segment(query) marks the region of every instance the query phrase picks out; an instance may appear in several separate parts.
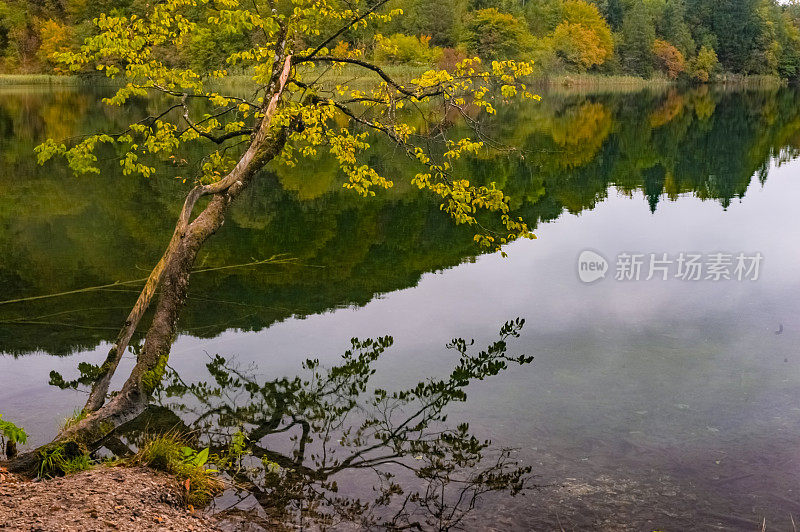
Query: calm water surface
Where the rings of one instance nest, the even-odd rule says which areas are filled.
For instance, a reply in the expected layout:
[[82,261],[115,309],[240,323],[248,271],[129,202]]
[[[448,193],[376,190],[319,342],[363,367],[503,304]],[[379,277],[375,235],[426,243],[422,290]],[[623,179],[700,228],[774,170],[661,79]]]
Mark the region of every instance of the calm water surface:
[[[505,320],[523,316],[528,322],[510,351],[536,356],[533,363],[471,386],[469,401],[453,409],[452,420],[467,420],[478,435],[517,449],[519,458],[532,465],[541,489],[518,498],[487,498],[470,517],[467,529],[761,529],[788,530],[800,517],[800,229],[800,160],[800,107],[795,90],[733,91],[704,89],[624,94],[546,94],[541,105],[516,109],[504,116],[493,133],[525,149],[526,160],[484,156],[464,164],[474,179],[499,182],[515,199],[514,209],[536,225],[538,240],[513,243],[505,260],[496,254],[479,255],[468,230],[454,227],[425,196],[402,186],[368,202],[347,193],[329,160],[294,171],[275,169],[244,199],[198,262],[205,268],[241,264],[284,253],[298,262],[197,273],[170,364],[186,379],[205,379],[206,353],[234,356],[272,376],[293,375],[309,354],[333,364],[352,338],[392,334],[395,344],[378,363],[376,385],[400,385],[447,373],[456,359],[443,346],[453,336],[489,343]],[[37,142],[115,126],[148,109],[148,101],[122,111],[106,111],[92,92],[13,89],[0,94],[0,300],[55,293],[145,277],[167,240],[186,186],[175,179],[145,180],[123,177],[113,165],[99,178],[72,178],[56,166],[37,168],[30,153]],[[0,414],[26,428],[35,444],[46,442],[86,396],[47,385],[50,369],[74,378],[78,361],[101,361],[136,295],[134,284],[0,307]],[[757,281],[652,279],[625,282],[613,279],[619,253],[760,253],[763,257]],[[611,262],[606,278],[585,285],[577,276],[577,256],[590,248]],[[403,168],[389,147],[377,145],[387,172]],[[176,176],[189,170],[169,167],[165,172]]]

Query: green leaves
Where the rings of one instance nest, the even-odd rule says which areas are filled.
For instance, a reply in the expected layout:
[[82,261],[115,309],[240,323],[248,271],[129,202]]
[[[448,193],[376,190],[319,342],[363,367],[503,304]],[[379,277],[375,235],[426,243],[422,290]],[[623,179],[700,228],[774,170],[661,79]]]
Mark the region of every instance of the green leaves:
[[0,414],[0,434],[6,439],[16,444],[26,444],[28,435],[22,428],[9,421],[2,420],[2,414]]
[[[457,161],[497,148],[480,133],[480,115],[495,116],[498,107],[516,98],[538,99],[527,88],[523,79],[532,73],[531,63],[509,60],[483,65],[479,58],[462,59],[450,70],[430,69],[407,81],[397,80],[363,59],[363,50],[336,41],[344,29],[327,36],[332,21],[346,29],[386,22],[401,11],[377,12],[375,4],[329,0],[285,0],[272,8],[244,0],[167,0],[152,5],[139,15],[102,15],[93,21],[98,33],[87,38],[79,50],[57,54],[53,57],[69,69],[99,71],[111,78],[123,78],[124,82],[104,103],[122,107],[135,98],[149,98],[159,93],[166,106],[115,134],[99,133],[69,143],[50,138],[36,148],[39,163],[62,156],[76,175],[100,173],[98,152],[116,159],[123,175],[153,176],[165,161],[184,160],[187,152],[196,156],[184,162],[195,174],[187,177],[200,186],[224,180],[257,137],[287,138],[276,160],[294,166],[299,158],[315,158],[322,149],[334,158],[346,180],[344,187],[368,198],[403,178],[440,198],[442,209],[457,223],[476,227],[476,243],[495,250],[518,238],[534,237],[522,219],[511,217],[508,199],[496,185],[476,186],[457,171]],[[231,35],[225,41],[225,63],[246,69],[251,79],[251,99],[241,97],[242,92],[216,82],[230,74],[214,62],[186,62],[183,55],[203,35],[216,39]],[[404,176],[387,176],[372,153],[371,138],[376,135],[386,136],[399,147],[399,155],[405,155],[423,167]],[[354,89],[338,82],[334,91],[325,83],[345,65],[372,76],[365,88]],[[270,120],[263,123],[285,55],[293,55],[285,92],[276,94],[278,106],[269,112]],[[459,117],[476,132],[476,138],[450,132],[453,116]],[[250,159],[252,173],[269,163],[271,156]],[[408,111],[419,112],[426,120],[421,126],[411,122]],[[479,223],[480,213],[492,214],[500,223]],[[309,41],[321,43],[299,54],[293,49]],[[312,71],[323,66],[319,76]]]
[[200,451],[196,451],[189,447],[185,446],[181,447],[182,459],[183,462],[197,467],[202,467],[209,461],[209,448],[207,447]]

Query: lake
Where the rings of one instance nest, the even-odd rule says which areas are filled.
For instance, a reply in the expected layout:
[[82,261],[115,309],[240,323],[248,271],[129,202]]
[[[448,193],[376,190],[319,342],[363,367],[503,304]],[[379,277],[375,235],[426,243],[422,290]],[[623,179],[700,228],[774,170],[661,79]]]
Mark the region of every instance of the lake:
[[[273,168],[237,204],[223,228],[201,254],[169,365],[186,381],[208,379],[205,364],[217,353],[272,378],[295,375],[310,355],[331,366],[350,345],[350,339],[391,335],[395,342],[377,362],[374,384],[390,389],[448,373],[458,357],[444,346],[454,337],[474,338],[479,348],[494,340],[503,322],[519,317],[527,321],[518,338],[509,340],[509,353],[533,355],[534,360],[468,387],[469,399],[450,408],[450,421],[468,421],[475,435],[514,450],[514,458],[531,466],[539,488],[515,497],[488,496],[465,519],[467,529],[523,530],[714,529],[789,530],[800,517],[800,216],[800,94],[793,88],[751,90],[703,87],[625,92],[542,91],[543,100],[504,111],[489,132],[520,149],[525,157],[481,153],[461,165],[477,181],[498,183],[512,198],[512,208],[534,226],[538,239],[509,245],[507,258],[476,248],[470,229],[453,225],[430,198],[395,178],[396,187],[366,201],[347,191],[331,160],[320,159],[293,169]],[[191,169],[168,164],[162,178],[125,177],[112,160],[101,176],[75,178],[56,164],[38,167],[32,152],[39,141],[123,127],[130,116],[145,116],[153,102],[137,101],[125,109],[108,109],[99,102],[101,89],[0,88],[0,301],[57,293],[61,295],[0,305],[0,414],[28,430],[33,446],[50,440],[64,419],[85,402],[85,394],[48,385],[50,370],[75,379],[79,362],[101,362],[138,293],[136,280],[146,277],[167,242],[188,185],[180,177]],[[405,162],[391,147],[377,143],[374,155],[386,174],[403,172]],[[577,259],[586,250],[605,275],[589,282]],[[686,262],[693,256],[702,269],[687,275]],[[127,357],[116,377],[117,385],[133,362]],[[359,491],[352,481],[340,489]]]

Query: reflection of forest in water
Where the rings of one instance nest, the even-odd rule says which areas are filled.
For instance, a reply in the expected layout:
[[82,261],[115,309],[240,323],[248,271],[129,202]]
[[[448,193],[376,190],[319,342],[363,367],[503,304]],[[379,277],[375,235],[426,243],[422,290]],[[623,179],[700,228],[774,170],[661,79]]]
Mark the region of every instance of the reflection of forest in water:
[[[724,208],[745,195],[753,175],[766,182],[769,161],[792,158],[800,146],[800,111],[794,90],[725,91],[701,88],[652,93],[580,95],[548,94],[541,103],[511,109],[486,128],[491,135],[523,150],[524,160],[509,154],[483,154],[461,164],[471,179],[498,183],[512,198],[513,209],[532,224],[556,219],[563,213],[590,210],[613,188],[627,194],[641,189],[654,211],[659,201],[686,193],[719,202]],[[321,158],[293,169],[277,168],[238,203],[225,226],[199,258],[199,269],[241,264],[281,255],[296,261],[199,273],[193,279],[190,301],[179,328],[184,333],[208,338],[228,329],[257,330],[293,315],[306,315],[341,306],[365,304],[377,294],[415,285],[423,273],[456,265],[477,255],[469,228],[455,227],[428,197],[395,179],[396,188],[367,201],[345,190],[332,162]],[[108,171],[101,176],[74,178],[59,166],[37,167],[32,151],[46,137],[65,138],[91,131],[119,129],[129,115],[146,116],[147,101],[125,111],[105,107],[91,91],[9,91],[0,102],[0,155],[5,171],[0,179],[3,200],[0,204],[0,292],[3,300],[73,290],[144,277],[164,248],[187,185],[176,179],[124,178],[109,153]],[[137,295],[135,283],[53,298],[0,306],[0,351],[21,354],[37,350],[63,355],[112,338]],[[377,145],[373,156],[390,176],[402,171],[406,161],[389,146]],[[166,174],[185,175],[191,169],[166,165]]]

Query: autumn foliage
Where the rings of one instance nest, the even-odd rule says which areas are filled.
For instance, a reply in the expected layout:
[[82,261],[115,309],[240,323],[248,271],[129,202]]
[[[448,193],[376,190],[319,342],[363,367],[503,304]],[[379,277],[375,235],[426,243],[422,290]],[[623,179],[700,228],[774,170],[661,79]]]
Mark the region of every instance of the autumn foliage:
[[653,52],[657,67],[667,75],[671,79],[677,79],[678,76],[685,71],[686,67],[685,59],[682,53],[676,47],[665,41],[660,39],[656,39],[653,48]]

